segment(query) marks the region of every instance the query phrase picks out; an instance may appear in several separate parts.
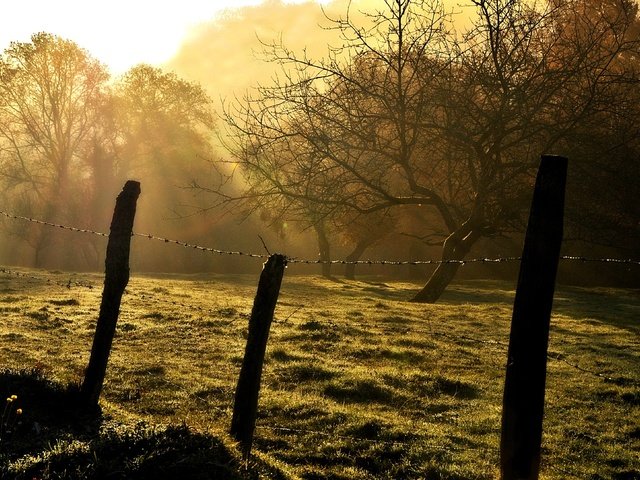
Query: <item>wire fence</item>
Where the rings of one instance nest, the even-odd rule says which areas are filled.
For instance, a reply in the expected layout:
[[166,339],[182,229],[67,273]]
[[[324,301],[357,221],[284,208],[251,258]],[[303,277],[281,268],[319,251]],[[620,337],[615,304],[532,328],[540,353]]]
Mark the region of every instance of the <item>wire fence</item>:
[[[471,448],[476,452],[480,451],[487,456],[496,456],[496,446],[488,442],[478,442],[472,447],[455,443],[431,434],[420,427],[407,434],[400,434],[394,430],[375,432],[367,436],[350,433],[349,429],[354,427],[336,425],[322,430],[311,428],[300,428],[276,422],[271,423],[268,419],[260,419],[256,425],[257,434],[268,443],[270,437],[298,442],[312,443],[319,441],[326,445],[334,445],[337,449],[341,445],[348,445],[352,449],[360,448],[381,450],[390,449],[399,452],[407,452],[419,449],[430,452],[455,455],[462,455]],[[172,390],[185,393],[189,399],[198,403],[203,412],[214,412],[217,417],[230,421],[231,414],[229,409],[220,404],[220,399],[198,394],[198,390],[191,385],[186,385],[157,374],[151,370],[147,373],[153,378],[153,383],[163,383]],[[470,335],[457,335],[435,331],[430,328],[418,328],[414,325],[409,327],[413,333],[423,333],[431,338],[441,338],[458,344],[462,341],[475,343],[484,347],[494,348],[505,355],[508,344],[502,341],[474,337]],[[603,373],[585,368],[566,359],[564,353],[550,352],[547,357],[553,361],[562,363],[581,373],[592,375],[604,381],[612,381],[611,377]],[[364,329],[394,327],[371,323],[349,321],[349,326],[357,326]],[[574,473],[549,465],[544,466],[570,477]],[[193,307],[183,303],[166,300],[171,304],[178,305],[182,308]],[[213,309],[201,309],[196,306],[195,310],[215,313]],[[495,358],[499,364],[504,359],[504,355],[499,355]],[[19,275],[18,278],[32,278],[33,276]],[[56,282],[60,286],[68,288],[64,283]],[[5,269],[0,269],[1,273],[7,273]],[[297,308],[293,314],[301,311]],[[43,280],[43,276],[35,278]],[[85,286],[78,282],[77,286]],[[394,437],[400,435],[399,439]]]
[[[356,261],[336,260],[315,260],[290,257],[286,260],[290,264],[321,264],[344,265],[434,265],[450,263],[464,265],[470,263],[499,263],[520,261],[521,257],[477,258],[461,260],[361,260]],[[202,246],[179,240],[171,239],[151,234],[134,232],[132,236],[139,237],[187,248],[220,255],[233,255],[263,259],[268,258],[270,254],[258,254],[239,251],[231,251]],[[65,281],[57,281],[50,278],[20,271],[0,266],[0,273],[50,284],[54,284],[66,288],[79,287],[93,289],[95,285],[91,283],[70,278]],[[89,234],[108,238],[108,234],[90,229],[71,226],[44,221],[24,216],[12,214],[1,210],[0,215],[10,219],[20,220],[73,232]],[[424,329],[423,333],[438,337],[469,341],[473,343],[497,346],[502,349],[509,348],[507,343],[492,340],[480,339],[464,335],[453,335],[442,332],[436,332]],[[640,265],[640,260],[613,258],[593,258],[566,255],[559,258],[563,260],[583,262],[595,262],[634,265]],[[564,363],[573,368],[608,381],[613,381],[613,378],[601,372],[584,368],[565,359],[564,355],[549,353],[548,358]],[[188,305],[175,300],[168,300],[173,305],[196,310],[202,313],[216,315],[217,311],[196,305]],[[363,328],[371,328],[373,324],[367,324],[356,322],[350,322],[350,326],[357,326]],[[298,309],[279,322],[285,322],[299,311]]]
[[[281,436],[292,436],[311,437],[315,443],[315,437],[329,438],[337,442],[344,441],[380,444],[409,449],[418,444],[433,450],[476,450],[493,452],[495,448],[479,444],[472,447],[449,444],[444,445],[426,432],[416,432],[396,438],[375,433],[373,437],[363,437],[337,427],[322,431],[312,428],[297,428],[263,420],[258,423],[257,429],[272,431]],[[500,355],[495,356],[504,359],[504,354],[509,347],[507,342],[486,338],[479,338],[483,334],[473,330],[477,335],[455,334],[439,331],[426,324],[413,323],[409,325],[389,325],[372,322],[357,322],[347,319],[348,327],[357,327],[371,331],[375,329],[394,335],[404,329],[408,332],[417,333],[432,340],[441,339],[433,344],[450,342],[459,345],[470,343],[499,351]],[[495,258],[394,260],[387,259],[347,260],[330,260],[287,257],[287,264],[332,265],[409,266],[455,264],[462,266],[469,264],[491,264],[520,262],[522,257],[508,256]],[[146,233],[132,232],[132,236],[212,254],[238,256],[260,259],[271,258],[271,253],[255,253],[220,249]],[[64,288],[81,287],[93,289],[94,285],[71,277],[62,279],[60,275],[40,275],[15,269],[0,267],[0,273],[20,278],[42,282],[48,285],[54,284]],[[0,215],[10,220],[21,221],[72,232],[109,238],[109,234],[90,229],[50,222],[1,211]],[[615,382],[611,371],[607,372],[587,368],[568,358],[564,353],[551,351],[546,354],[548,359],[561,363],[584,374],[592,375],[606,382]],[[629,258],[594,258],[572,255],[562,255],[559,260],[586,263],[603,263],[634,266],[640,264],[640,260]],[[215,408],[223,415],[228,416],[228,410],[219,408],[184,385],[166,379],[162,381],[172,388],[188,392],[190,398],[195,398],[208,408]],[[196,310],[204,315],[217,315],[215,310],[196,305],[190,305],[170,298],[167,302],[184,310],[189,309]],[[285,323],[301,309],[297,308],[280,322]],[[338,328],[342,327],[329,322],[330,326]],[[633,385],[640,385],[636,380],[631,380]],[[140,295],[144,301],[146,295]]]
[[[370,259],[350,261],[346,260],[334,260],[306,259],[294,257],[287,257],[287,264],[293,264],[320,265],[324,264],[337,265],[367,265],[412,266],[426,265],[457,264],[464,266],[465,264],[482,263],[489,264],[496,263],[519,262],[523,257],[517,256],[491,258],[485,257],[466,259],[437,259],[415,260],[374,260]],[[133,232],[132,237],[139,237],[209,253],[220,255],[241,256],[252,258],[265,259],[269,257],[268,253],[263,254],[219,249],[164,237],[148,233],[139,233]],[[1,211],[0,215],[10,219],[21,220],[37,224],[74,232],[90,234],[102,237],[108,237],[108,234],[90,229],[70,226],[54,223]],[[621,264],[632,265],[640,265],[640,260],[628,258],[593,258],[582,256],[564,255],[559,258],[566,261]]]

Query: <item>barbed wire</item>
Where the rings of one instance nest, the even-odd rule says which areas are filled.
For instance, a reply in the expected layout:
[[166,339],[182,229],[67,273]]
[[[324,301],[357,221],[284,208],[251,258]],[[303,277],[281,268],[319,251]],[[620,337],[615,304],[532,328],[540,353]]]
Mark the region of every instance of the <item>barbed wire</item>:
[[1,215],[10,219],[15,219],[22,220],[38,224],[75,232],[91,234],[104,237],[108,237],[109,235],[105,233],[99,232],[93,230],[74,227],[56,223],[40,220],[29,217],[18,215],[12,214],[4,211],[0,211],[0,215]]
[[608,263],[631,264],[640,265],[640,260],[631,259],[609,258],[593,258],[581,256],[564,255],[559,257],[562,260],[578,261],[585,262]]
[[[522,257],[480,258],[457,260],[361,260],[354,261],[336,260],[304,259],[289,257],[287,260],[289,264],[326,265],[393,265],[397,266],[408,265],[425,265],[458,264],[462,266],[469,263],[500,263],[521,261]],[[256,428],[285,433],[323,436],[338,439],[384,445],[403,446],[419,443],[431,448],[449,451],[462,450],[458,447],[431,444],[428,438],[420,436],[410,440],[387,440],[383,438],[366,438],[329,432],[280,426],[258,424]],[[233,255],[264,259],[271,255],[250,253],[239,251],[228,251],[148,234],[133,232],[132,236],[145,238],[200,251],[222,255]],[[110,237],[106,233],[44,221],[0,211],[0,215],[12,219],[16,219],[79,233],[85,233],[103,237]],[[93,289],[93,285],[77,281],[58,282],[49,278],[41,277],[27,273],[0,267],[0,273],[40,281],[44,283],[60,285],[69,289],[73,286],[77,286]],[[559,257],[561,260],[585,262],[595,262],[634,265],[640,265],[640,260],[613,258],[592,258],[580,256],[567,255]],[[501,349],[507,348],[508,344],[499,341],[478,339],[467,335],[453,335],[440,332],[425,331],[432,336],[469,341],[482,344],[489,344]],[[612,377],[600,372],[582,367],[565,359],[562,353],[549,352],[547,356],[580,371],[596,376],[607,381],[615,381]],[[163,383],[183,391],[210,408],[214,408],[224,415],[229,416],[225,409],[212,405],[211,401],[202,397],[184,386],[162,378]],[[173,301],[172,304],[195,309],[203,313],[216,314],[214,310]],[[365,327],[372,327],[367,324],[349,323]],[[300,310],[296,309],[285,321]]]
[[520,261],[521,257],[482,258],[460,260],[449,259],[433,260],[359,260],[355,261],[341,260],[319,260],[300,259],[293,257],[289,257],[286,261],[291,264],[301,264],[320,265],[324,264],[337,265],[394,265],[398,266],[407,265],[428,265],[451,264],[456,264],[463,265],[467,263],[499,263],[515,261]]
[[[139,233],[133,232],[131,236],[140,237],[177,245],[206,252],[224,255],[235,255],[259,258],[268,258],[269,254],[256,254],[237,251],[227,251],[199,245],[146,233]],[[0,215],[10,219],[15,219],[22,220],[42,225],[79,233],[85,233],[109,238],[109,234],[85,228],[81,228],[50,222],[10,213],[4,211],[0,211]]]
[[[411,266],[428,265],[455,264],[462,266],[473,263],[482,263],[489,264],[521,261],[522,257],[517,256],[490,258],[452,259],[402,260],[358,260],[354,261],[344,260],[303,259],[291,256],[287,258],[287,264],[328,265],[371,265]],[[159,236],[148,233],[139,233],[133,232],[132,236],[158,241],[200,251],[222,255],[242,256],[252,258],[267,259],[270,254],[259,254],[239,251],[223,250]],[[91,234],[107,238],[108,234],[84,228],[80,228],[31,218],[0,211],[0,215],[4,216],[10,219],[17,219],[74,232]],[[640,265],[640,260],[619,258],[592,258],[583,256],[566,255],[558,257],[562,260],[601,263],[609,263],[633,265]]]
[[173,244],[187,248],[220,255],[231,255],[242,256],[265,259],[271,255],[265,254],[259,254],[236,251],[226,251],[210,247],[206,247],[182,241],[157,236],[152,234],[136,233],[135,232],[131,235],[135,237],[140,237],[163,242],[164,243]]

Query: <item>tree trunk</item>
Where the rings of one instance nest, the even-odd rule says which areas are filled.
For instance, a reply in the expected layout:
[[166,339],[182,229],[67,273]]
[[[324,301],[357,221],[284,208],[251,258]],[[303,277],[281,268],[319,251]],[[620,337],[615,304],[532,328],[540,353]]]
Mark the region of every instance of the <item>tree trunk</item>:
[[435,303],[440,297],[446,288],[455,276],[460,265],[459,263],[441,263],[436,269],[420,292],[417,293],[411,300],[412,302],[427,303]]
[[[67,197],[69,179],[65,161],[59,160],[60,164],[57,179],[51,187],[47,200],[46,207],[41,217],[43,221],[51,223],[64,223],[59,216],[60,212],[68,211],[70,207]],[[55,251],[55,247],[54,243],[60,239],[57,233],[50,227],[42,225],[37,231],[37,236],[34,247],[34,266],[37,268],[44,268],[51,256],[48,251]],[[58,257],[55,257],[56,262],[54,265],[62,266]]]
[[425,285],[411,300],[412,302],[427,303],[435,303],[455,276],[461,264],[459,262],[464,259],[475,242],[482,236],[480,231],[470,218],[458,229],[449,235],[444,244],[443,249],[442,260]]
[[331,277],[331,262],[330,245],[324,224],[321,222],[317,222],[314,226],[317,236],[319,251],[319,260],[325,263],[321,263],[322,272],[322,276],[329,278]]
[[40,226],[40,231],[36,232],[37,237],[33,246],[34,250],[34,255],[33,266],[36,268],[44,268],[45,263],[44,260],[44,253],[45,249],[49,246],[49,237],[42,231],[48,227]]
[[[358,261],[367,248],[373,244],[375,240],[370,238],[366,238],[359,241],[352,252],[346,257],[346,262],[354,262]],[[345,278],[352,280],[356,279],[355,278],[355,273],[356,263],[347,263],[345,266]]]
[[[33,241],[34,257],[34,268],[44,268],[47,262],[47,252],[52,245],[54,232],[53,232],[51,227],[44,225],[37,225],[35,229],[33,229],[35,237]],[[51,222],[51,216],[48,209],[44,216],[44,221]]]

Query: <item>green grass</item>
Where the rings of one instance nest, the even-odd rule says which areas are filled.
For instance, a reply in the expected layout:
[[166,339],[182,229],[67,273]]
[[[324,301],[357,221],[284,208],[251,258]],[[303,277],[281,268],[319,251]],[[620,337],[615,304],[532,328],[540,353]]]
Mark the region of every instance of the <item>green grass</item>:
[[[49,281],[4,275],[0,279],[0,370],[0,394],[19,396],[24,412],[20,429],[0,443],[4,473],[11,478],[159,478],[189,465],[191,478],[420,479],[493,479],[498,477],[501,400],[514,286],[504,282],[470,281],[452,286],[437,305],[423,305],[406,302],[417,285],[396,282],[334,281],[286,273],[267,350],[254,445],[254,463],[245,471],[227,432],[258,275],[133,276],[125,294],[101,401],[102,416],[82,417],[73,403],[73,385],[80,383],[89,354],[101,297],[101,275],[81,275],[79,281],[96,285],[91,289],[79,286],[65,287],[69,274],[32,271],[32,275]],[[640,478],[640,296],[637,290],[557,288],[550,338],[541,479],[630,480]]]

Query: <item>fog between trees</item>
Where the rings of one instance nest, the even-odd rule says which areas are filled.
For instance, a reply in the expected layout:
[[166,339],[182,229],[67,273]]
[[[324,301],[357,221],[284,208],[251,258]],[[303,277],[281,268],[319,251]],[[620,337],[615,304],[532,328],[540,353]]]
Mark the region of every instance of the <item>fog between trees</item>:
[[[136,230],[232,250],[260,250],[259,232],[273,251],[326,258],[363,257],[462,259],[469,255],[517,255],[539,154],[560,153],[570,157],[566,254],[638,255],[638,153],[638,5],[628,0],[575,1],[528,4],[512,1],[478,1],[460,17],[450,16],[451,7],[432,2],[384,1],[368,15],[334,2],[324,13],[315,4],[285,5],[275,2],[241,10],[195,32],[166,70],[140,65],[116,80],[82,47],[50,35],[36,35],[29,44],[13,44],[2,56],[0,84],[0,180],[3,184],[3,209],[20,215],[106,231],[114,199],[126,178],[136,178],[143,184]],[[102,239],[47,230],[31,224],[5,220],[2,224],[3,262],[61,268],[101,268]],[[138,241],[131,259],[140,270],[218,270],[223,266],[238,267],[239,261]],[[426,300],[434,301],[457,269],[444,267],[432,281]],[[250,57],[250,47],[263,50],[261,63]]]

